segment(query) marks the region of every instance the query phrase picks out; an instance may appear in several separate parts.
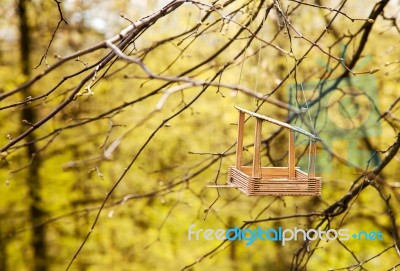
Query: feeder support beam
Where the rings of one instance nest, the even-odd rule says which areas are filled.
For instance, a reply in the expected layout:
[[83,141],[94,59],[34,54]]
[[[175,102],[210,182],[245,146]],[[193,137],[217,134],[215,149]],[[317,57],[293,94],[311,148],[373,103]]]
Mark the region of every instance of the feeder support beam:
[[309,155],[310,159],[308,173],[309,178],[315,178],[315,164],[316,150],[316,146],[314,142],[310,141],[309,151]]
[[238,131],[236,149],[236,168],[239,170],[243,169],[242,168],[242,162],[243,142],[243,135],[244,125],[245,113],[241,111],[239,111],[238,127]]
[[294,132],[291,130],[289,130],[289,145],[288,164],[288,171],[289,179],[294,179],[295,177],[295,143]]
[[261,138],[262,124],[262,120],[258,118],[256,118],[255,136],[254,145],[253,167],[252,176],[254,178],[261,178],[261,154],[260,156],[261,148]]

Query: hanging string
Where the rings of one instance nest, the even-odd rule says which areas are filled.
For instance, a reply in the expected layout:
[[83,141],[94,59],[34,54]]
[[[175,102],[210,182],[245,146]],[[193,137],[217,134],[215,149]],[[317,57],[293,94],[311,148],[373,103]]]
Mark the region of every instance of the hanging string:
[[[309,108],[309,102],[305,93],[304,88],[302,82],[298,83],[298,68],[297,59],[294,54],[292,44],[291,42],[290,29],[287,24],[286,19],[283,13],[283,11],[278,1],[274,1],[279,13],[282,17],[283,22],[289,37],[290,52],[289,54],[294,60],[295,69],[294,70],[293,77],[295,81],[295,93],[296,101],[300,107],[300,105],[297,99],[298,86],[300,86],[301,91],[303,100],[305,105],[304,109],[301,105],[300,114],[306,113],[308,117],[310,123],[311,129],[313,134],[316,134],[316,129],[315,124],[312,120],[311,114]],[[314,140],[310,138],[309,143],[308,167],[308,172],[313,172],[313,175],[315,175],[315,162],[311,162],[312,157],[316,155],[312,148],[314,143],[315,144]],[[288,73],[290,73],[287,55],[285,55],[286,69]],[[282,31],[282,27],[278,19],[278,25],[279,31]],[[305,121],[300,115],[300,119],[305,123]],[[282,35],[281,37],[282,42],[284,42]]]
[[[296,84],[296,95],[297,97],[298,86],[299,84],[305,106],[305,110],[308,117],[311,128],[314,135],[316,134],[316,129],[315,124],[312,120],[311,114],[309,108],[309,102],[305,93],[302,80],[298,85],[297,81],[297,77],[295,78]],[[312,176],[315,176],[315,158],[316,154],[313,149],[314,147],[315,142],[314,140],[310,138],[309,140],[309,144],[308,165],[308,173],[312,172]],[[295,60],[295,76],[297,76],[297,70],[298,68],[296,58]],[[303,114],[303,108],[302,106],[300,113],[301,114]],[[303,123],[306,123],[304,119],[300,118],[305,122]],[[313,159],[313,161],[310,160]]]
[[[260,30],[261,34],[261,39],[260,37],[259,41],[258,57],[257,66],[256,78],[255,87],[254,89],[257,93],[258,87],[259,74],[261,63],[261,58],[263,45],[264,35],[263,29]],[[261,23],[262,24],[262,28],[265,24],[265,23],[267,15],[265,12]],[[265,8],[266,10],[267,6],[265,3]]]
[[[246,45],[246,46],[243,57],[243,62],[242,60],[239,76],[239,80],[238,85],[240,89],[241,84],[241,80],[244,66],[245,63],[247,58],[247,54],[249,46],[250,45]],[[252,20],[249,25],[249,27],[250,29],[252,25],[254,21],[254,20]],[[255,6],[255,3],[252,4]],[[236,94],[238,93],[237,91]],[[254,10],[254,7],[253,8]]]
[[[263,27],[264,27],[267,15],[267,13],[265,12],[262,19],[261,24],[261,30],[260,28],[261,37],[259,40],[258,56],[257,65],[256,77],[254,91],[257,92],[258,90],[259,75],[260,73],[261,60],[264,36]],[[260,168],[262,167],[261,158],[259,159],[260,163]],[[263,8],[267,9],[267,5],[265,3],[265,6]],[[262,175],[262,170],[260,174]]]
[[[247,56],[248,45],[246,48],[243,56],[243,60],[241,64],[241,67],[239,75],[239,80],[238,85],[240,89],[241,86],[241,81],[244,64]],[[238,91],[236,91],[235,96],[237,95]]]
[[[296,79],[296,97],[297,95],[298,85],[300,85],[300,87],[303,98],[304,103],[306,107],[305,108],[306,113],[308,117],[311,128],[314,135],[316,134],[316,129],[315,124],[312,120],[311,114],[309,108],[309,102],[305,93],[303,85],[303,82],[300,82],[300,84],[297,83],[297,78]],[[313,150],[314,144],[315,144],[314,140],[310,138],[309,143],[309,151],[310,149],[308,156],[308,172],[312,172],[313,174],[311,175],[315,176],[315,158],[316,153]],[[295,61],[295,73],[297,77],[297,69],[298,69],[296,58]],[[303,114],[303,108],[301,108],[301,110],[300,114]],[[314,161],[311,161],[312,158]]]

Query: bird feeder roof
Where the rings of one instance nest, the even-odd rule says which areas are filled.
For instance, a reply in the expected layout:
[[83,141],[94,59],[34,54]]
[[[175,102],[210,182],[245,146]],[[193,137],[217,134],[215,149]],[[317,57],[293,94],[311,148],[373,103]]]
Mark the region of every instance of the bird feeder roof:
[[251,111],[242,108],[237,106],[235,106],[236,109],[243,112],[248,114],[253,117],[269,122],[282,127],[302,134],[306,136],[315,141],[323,141],[321,138],[299,127],[291,125],[287,123],[268,117]]

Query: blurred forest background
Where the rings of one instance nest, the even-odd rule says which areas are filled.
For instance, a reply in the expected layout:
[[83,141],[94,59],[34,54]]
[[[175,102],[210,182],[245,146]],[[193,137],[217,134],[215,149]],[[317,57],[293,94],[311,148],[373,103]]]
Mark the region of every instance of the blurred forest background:
[[[395,270],[399,268],[400,138],[400,4],[398,0],[367,1],[345,0],[204,0],[94,1],[74,0],[0,0],[0,239],[0,270],[266,270]],[[237,113],[235,105],[299,126],[324,138],[317,148],[316,173],[323,178],[322,197],[247,197],[235,189],[206,188],[209,183],[225,184],[227,168],[235,164],[235,153]],[[293,241],[283,246],[278,242],[256,240],[250,247],[242,241],[188,240],[188,227],[193,224],[199,229],[257,228],[347,228],[352,232],[381,230],[384,240],[314,241]],[[263,130],[262,164],[266,166],[287,166],[287,134],[277,127],[266,123]],[[254,120],[249,120],[246,130],[244,164],[252,161]],[[307,141],[300,136],[296,137],[298,165],[308,171]]]

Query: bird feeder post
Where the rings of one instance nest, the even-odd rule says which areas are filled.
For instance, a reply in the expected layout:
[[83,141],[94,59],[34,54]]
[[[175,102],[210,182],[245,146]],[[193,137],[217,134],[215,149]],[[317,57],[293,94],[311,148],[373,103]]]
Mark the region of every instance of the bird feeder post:
[[258,118],[256,118],[255,136],[254,143],[253,168],[252,175],[253,178],[261,178],[261,154],[260,156],[261,148],[261,138],[262,124],[262,120]]
[[294,179],[295,177],[295,141],[294,134],[292,130],[289,130],[289,143],[288,166],[288,171],[289,179]]
[[315,166],[316,148],[316,144],[311,139],[309,149],[309,156],[310,158],[308,174],[309,178],[315,178]]
[[239,170],[243,169],[242,168],[242,162],[243,142],[243,137],[244,123],[245,113],[241,111],[239,111],[238,128],[238,132],[236,150],[236,168]]

